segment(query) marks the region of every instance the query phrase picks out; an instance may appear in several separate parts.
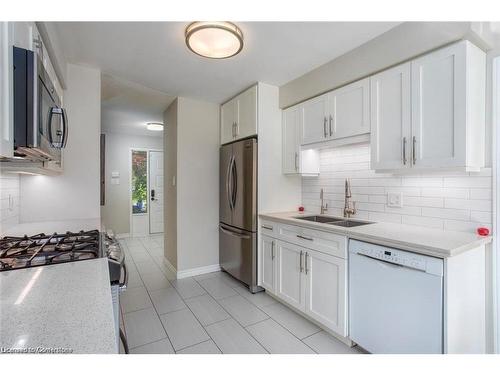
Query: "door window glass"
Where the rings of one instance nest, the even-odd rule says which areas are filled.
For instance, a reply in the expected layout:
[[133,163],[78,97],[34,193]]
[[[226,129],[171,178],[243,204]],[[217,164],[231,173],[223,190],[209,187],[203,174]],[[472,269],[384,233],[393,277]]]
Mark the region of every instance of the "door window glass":
[[143,151],[133,150],[132,153],[132,214],[146,214],[148,207],[147,172],[147,151]]

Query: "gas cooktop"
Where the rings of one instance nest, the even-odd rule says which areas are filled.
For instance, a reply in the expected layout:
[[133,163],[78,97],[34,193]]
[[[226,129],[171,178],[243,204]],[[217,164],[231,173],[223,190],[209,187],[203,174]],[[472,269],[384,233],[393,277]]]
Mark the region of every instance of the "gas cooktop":
[[5,271],[30,267],[91,259],[97,258],[101,256],[100,243],[100,233],[97,229],[92,231],[68,232],[61,234],[56,233],[49,235],[42,233],[31,236],[14,237],[10,236],[4,237],[0,239],[0,271]]

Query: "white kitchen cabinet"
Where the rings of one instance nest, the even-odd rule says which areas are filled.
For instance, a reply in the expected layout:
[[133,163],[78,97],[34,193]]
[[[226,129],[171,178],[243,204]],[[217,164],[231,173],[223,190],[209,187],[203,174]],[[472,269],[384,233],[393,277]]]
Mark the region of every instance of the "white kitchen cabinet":
[[319,174],[319,151],[313,149],[305,150],[301,150],[301,144],[302,112],[302,106],[298,105],[284,110],[282,114],[282,130],[283,174],[298,174],[306,176],[314,176]]
[[13,96],[12,77],[12,54],[11,50],[12,40],[11,41],[13,24],[12,23],[6,22],[0,22],[0,122],[0,157],[13,157],[13,105],[12,100]]
[[305,313],[309,316],[332,330],[342,336],[347,336],[347,301],[346,274],[347,260],[328,255],[312,250],[307,250],[305,254],[306,293],[305,294]]
[[277,272],[276,295],[291,306],[303,311],[305,307],[305,279],[303,271],[303,265],[304,249],[298,246],[277,240]]
[[328,94],[328,137],[334,139],[344,138],[369,133],[370,131],[370,118],[369,114],[370,102],[370,80],[367,78],[355,82],[335,90]]
[[299,106],[302,110],[302,145],[324,141],[328,139],[329,135],[327,127],[328,127],[327,115],[328,103],[328,95],[326,94],[306,101]]
[[[372,153],[372,170],[404,170],[409,168],[413,170],[446,169],[477,171],[484,165],[485,125],[485,70],[486,66],[485,53],[468,41],[462,41],[423,56],[410,62],[410,81],[408,85],[408,63],[372,77],[371,114],[373,126],[371,141]],[[410,108],[410,120],[408,120],[408,108]]]
[[221,144],[227,143],[233,141],[235,137],[235,118],[237,118],[237,101],[234,99],[226,103],[221,106]]
[[410,167],[410,158],[411,120],[410,84],[411,70],[411,63],[405,63],[370,77],[371,85],[371,169],[397,169]]
[[221,144],[248,137],[257,134],[257,85],[250,88],[229,101],[225,103],[221,106]]
[[275,292],[276,282],[276,270],[277,262],[275,262],[276,256],[276,240],[266,235],[262,235],[261,239],[262,259],[262,287],[269,291]]

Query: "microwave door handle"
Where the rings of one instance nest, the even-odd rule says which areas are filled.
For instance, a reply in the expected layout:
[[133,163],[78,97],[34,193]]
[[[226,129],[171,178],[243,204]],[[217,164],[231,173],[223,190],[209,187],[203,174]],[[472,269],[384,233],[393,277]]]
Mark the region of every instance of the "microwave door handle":
[[66,111],[64,108],[60,108],[61,112],[63,128],[62,140],[61,141],[61,147],[59,148],[64,148],[66,147],[67,139],[68,128],[67,125],[67,116]]
[[48,137],[49,142],[51,146],[51,147],[55,147],[53,140],[52,133],[52,121],[54,113],[54,111],[56,107],[51,107],[49,111],[47,127]]

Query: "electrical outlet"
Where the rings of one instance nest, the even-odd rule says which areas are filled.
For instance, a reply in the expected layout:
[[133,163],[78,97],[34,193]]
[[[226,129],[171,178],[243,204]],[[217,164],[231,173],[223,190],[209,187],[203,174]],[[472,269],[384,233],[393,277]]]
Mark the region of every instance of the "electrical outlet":
[[387,195],[387,206],[389,207],[393,207],[400,208],[403,206],[402,197],[402,193],[400,192],[389,192]]

